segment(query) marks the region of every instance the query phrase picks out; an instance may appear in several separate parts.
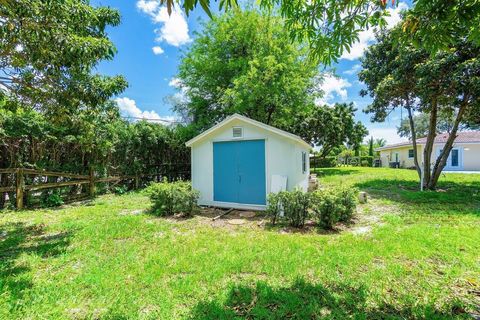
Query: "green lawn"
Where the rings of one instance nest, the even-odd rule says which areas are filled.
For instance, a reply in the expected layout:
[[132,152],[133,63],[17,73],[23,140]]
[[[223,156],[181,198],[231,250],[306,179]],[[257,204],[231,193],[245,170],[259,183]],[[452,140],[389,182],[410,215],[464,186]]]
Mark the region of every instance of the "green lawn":
[[216,222],[204,216],[197,216],[191,219],[165,219],[138,212],[149,207],[149,200],[139,192],[120,196],[109,195],[100,197],[91,204],[60,209],[0,213],[0,319],[68,318],[79,319],[169,319],[173,318],[208,319],[252,318],[259,319],[305,319],[324,318],[339,319],[468,318],[470,313],[480,313],[480,179],[480,175],[449,174],[442,177],[438,192],[417,193],[416,172],[404,170],[368,168],[336,168],[316,170],[323,185],[345,184],[354,185],[370,194],[370,202],[359,207],[355,224],[330,233],[313,230],[305,233],[258,226],[258,219],[239,226]]

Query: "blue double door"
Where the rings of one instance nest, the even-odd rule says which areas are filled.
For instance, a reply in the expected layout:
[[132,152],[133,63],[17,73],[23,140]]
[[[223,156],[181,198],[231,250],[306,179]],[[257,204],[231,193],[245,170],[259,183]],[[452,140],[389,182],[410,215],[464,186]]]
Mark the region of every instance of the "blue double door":
[[213,142],[214,201],[246,204],[266,205],[266,185],[265,162],[265,140],[246,140],[241,141]]

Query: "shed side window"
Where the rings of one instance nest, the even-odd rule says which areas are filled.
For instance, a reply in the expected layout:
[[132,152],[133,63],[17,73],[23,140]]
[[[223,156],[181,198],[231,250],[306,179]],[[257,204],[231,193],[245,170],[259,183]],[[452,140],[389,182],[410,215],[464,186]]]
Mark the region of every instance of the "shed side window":
[[302,173],[305,174],[307,170],[307,163],[306,165],[307,158],[307,154],[306,152],[302,152]]

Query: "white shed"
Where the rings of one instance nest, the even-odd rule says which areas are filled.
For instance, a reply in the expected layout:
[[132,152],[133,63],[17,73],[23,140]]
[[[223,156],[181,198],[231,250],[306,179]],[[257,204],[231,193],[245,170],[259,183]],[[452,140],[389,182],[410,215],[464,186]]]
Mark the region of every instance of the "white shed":
[[200,192],[199,205],[246,209],[264,210],[266,206],[267,195],[272,192],[277,192],[284,189],[291,190],[299,188],[307,192],[309,171],[309,155],[310,145],[298,136],[240,115],[235,113],[216,125],[190,140],[186,144],[191,150],[192,187]]

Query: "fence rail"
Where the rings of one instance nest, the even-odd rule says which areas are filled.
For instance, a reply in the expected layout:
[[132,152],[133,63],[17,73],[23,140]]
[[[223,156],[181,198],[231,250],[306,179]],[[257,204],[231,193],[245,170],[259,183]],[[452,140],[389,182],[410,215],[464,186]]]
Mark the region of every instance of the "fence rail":
[[[113,183],[115,185],[123,181],[131,180],[134,189],[138,189],[141,185],[141,179],[155,177],[158,182],[163,177],[173,178],[171,173],[162,172],[158,169],[156,173],[129,175],[121,175],[102,177],[96,177],[94,170],[90,170],[89,175],[85,175],[62,172],[49,171],[21,168],[0,168],[0,198],[1,202],[0,209],[2,209],[5,198],[5,194],[10,193],[15,199],[15,209],[23,209],[25,197],[29,192],[55,188],[62,188],[75,186],[80,187],[87,184],[87,187],[82,187],[87,190],[83,195],[78,193],[69,195],[69,200],[90,197],[94,197],[97,192],[97,184],[102,183]],[[54,177],[71,180],[56,182],[48,182],[48,177]],[[27,179],[33,183],[27,184],[26,177],[33,177],[47,177],[47,182],[44,182],[45,179]],[[15,181],[14,185],[4,185],[10,180],[4,175],[14,175],[14,179],[10,179],[11,182]],[[176,175],[183,177],[188,176],[188,172],[176,172]]]

